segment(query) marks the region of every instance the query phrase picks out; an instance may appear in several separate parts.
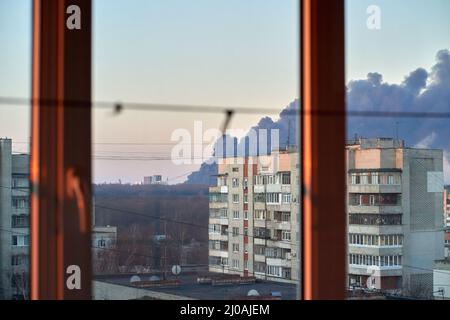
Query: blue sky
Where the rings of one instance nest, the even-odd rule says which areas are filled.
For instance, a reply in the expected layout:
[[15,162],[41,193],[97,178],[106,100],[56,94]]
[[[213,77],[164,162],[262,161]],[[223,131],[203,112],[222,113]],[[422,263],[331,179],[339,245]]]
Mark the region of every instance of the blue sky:
[[[164,103],[219,105],[238,105],[259,108],[283,108],[298,96],[298,19],[297,0],[127,0],[94,0],[93,87],[95,100],[148,101]],[[347,0],[347,80],[364,78],[368,72],[380,72],[387,82],[401,82],[406,75],[418,67],[431,68],[438,50],[450,47],[450,0]],[[31,0],[0,0],[0,96],[28,97],[30,93]],[[221,115],[200,115],[138,112],[128,111],[118,118],[105,111],[94,111],[94,137],[96,142],[153,142],[169,141],[170,133],[177,128],[192,128],[194,120],[203,120],[206,128],[219,127],[223,119]],[[166,176],[176,176],[196,167],[174,167],[166,163],[95,161],[96,182],[113,180],[136,181],[144,174],[161,173]],[[29,109],[22,107],[1,106],[0,111],[0,136],[11,136],[18,142],[25,142],[29,134]],[[102,146],[95,149],[99,153],[167,154],[170,150],[141,148]],[[366,8],[374,4],[381,8],[381,30],[368,30],[366,26]],[[233,128],[248,129],[264,115],[236,116],[232,123]],[[18,151],[25,150],[25,145],[18,143],[13,146]]]

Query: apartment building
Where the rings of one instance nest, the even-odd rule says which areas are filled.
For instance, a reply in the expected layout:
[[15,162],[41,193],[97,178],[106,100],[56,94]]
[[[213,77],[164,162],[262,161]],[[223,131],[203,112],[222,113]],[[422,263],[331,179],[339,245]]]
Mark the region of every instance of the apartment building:
[[357,286],[385,290],[398,290],[407,294],[419,292],[430,295],[432,291],[434,261],[444,259],[443,221],[442,216],[443,182],[443,150],[406,148],[403,140],[385,138],[376,139],[359,139],[347,144],[346,151],[348,180],[347,184],[348,240],[348,277],[350,287]]
[[450,228],[450,185],[445,185],[444,188],[444,201],[443,205],[444,211],[443,210],[444,218],[444,222],[445,226]]
[[154,175],[152,176],[145,176],[143,180],[143,184],[146,185],[155,185],[166,184],[165,180],[164,182],[162,176],[163,175]]
[[209,189],[210,212],[209,221],[209,270],[213,272],[250,276],[273,281],[298,283],[299,275],[299,235],[300,217],[299,194],[299,152],[279,151],[266,156],[223,159],[218,165],[217,185]]
[[29,183],[29,154],[12,154],[12,143],[11,139],[0,139],[0,266],[1,270],[0,275],[0,298],[5,299],[21,299],[28,298],[29,284]]

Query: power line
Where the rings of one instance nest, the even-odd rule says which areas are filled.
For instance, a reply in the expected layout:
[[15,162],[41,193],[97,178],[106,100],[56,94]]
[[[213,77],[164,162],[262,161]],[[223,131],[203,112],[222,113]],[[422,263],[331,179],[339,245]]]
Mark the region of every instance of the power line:
[[[108,207],[105,206],[93,205],[97,208],[119,212],[137,216],[154,220],[165,221],[170,223],[179,224],[185,225],[198,228],[210,230],[209,226],[201,225],[183,221],[179,221],[167,218],[159,217],[145,214],[128,210],[121,209]],[[245,236],[256,239],[261,239],[261,238],[242,233],[234,233],[231,231],[227,231],[225,235],[232,236]],[[292,242],[285,241],[271,240],[280,243],[288,244],[295,247],[299,247],[299,245]]]
[[[293,115],[298,116],[302,115],[321,116],[350,117],[401,118],[432,118],[436,119],[443,118],[450,118],[450,112],[435,112],[374,110],[375,111],[358,110],[336,111],[332,110],[322,111],[310,111],[306,112],[303,108],[286,110],[282,110],[273,108],[256,108],[237,106],[230,107],[206,105],[176,104],[156,103],[134,102],[126,102],[126,103],[106,101],[89,101],[65,100],[64,105],[71,107],[81,107],[85,108],[91,106],[116,110],[121,110],[128,109],[138,111],[180,112],[203,113],[216,113],[229,114],[230,112],[234,114],[238,113],[243,114],[276,114],[283,113],[283,115]],[[5,105],[32,105],[36,100],[13,97],[0,97],[0,104]],[[41,99],[37,102],[44,106],[55,106],[61,104],[62,101],[49,99]]]

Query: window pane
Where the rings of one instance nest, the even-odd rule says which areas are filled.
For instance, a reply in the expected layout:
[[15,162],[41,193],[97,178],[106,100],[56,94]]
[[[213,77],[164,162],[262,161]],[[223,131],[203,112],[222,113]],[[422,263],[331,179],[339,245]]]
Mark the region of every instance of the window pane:
[[[95,299],[125,299],[149,297],[163,299],[182,297],[201,299],[246,299],[249,294],[284,300],[297,298],[300,273],[299,141],[298,100],[299,78],[299,14],[298,1],[248,1],[228,0],[152,1],[96,0],[94,6],[94,101],[122,101],[119,107],[94,104],[94,178],[93,287]],[[214,285],[229,283],[228,287]]]
[[29,299],[29,168],[30,106],[26,101],[30,99],[31,86],[31,1],[25,0],[5,0],[0,2],[0,39],[2,46],[0,53],[0,174],[0,299]]
[[[450,24],[449,20],[450,2],[443,0],[424,1],[420,0],[374,1],[346,0],[347,92],[347,153],[348,233],[374,237],[369,244],[350,241],[348,248],[350,263],[348,270],[348,293],[351,298],[415,298],[428,299],[449,297],[450,277],[445,275],[450,269],[448,247],[444,242],[450,231],[445,224],[449,213],[446,200],[450,182],[449,166],[450,84]],[[369,265],[362,260],[357,256],[369,256]]]

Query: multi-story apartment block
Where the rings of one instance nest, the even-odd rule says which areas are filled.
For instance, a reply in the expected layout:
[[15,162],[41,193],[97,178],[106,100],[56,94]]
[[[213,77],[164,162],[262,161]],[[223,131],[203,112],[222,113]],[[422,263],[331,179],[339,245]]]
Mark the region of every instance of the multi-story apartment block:
[[211,187],[209,191],[210,200],[209,235],[209,270],[215,272],[251,276],[274,281],[298,283],[299,275],[299,254],[300,250],[299,235],[300,229],[299,182],[299,157],[298,152],[279,151],[266,156],[238,158],[226,158],[218,164],[217,186]]
[[444,235],[445,253],[445,257],[450,258],[450,186],[447,184],[444,188],[444,224],[445,224],[444,228],[445,230]]
[[402,140],[379,138],[377,139],[359,139],[346,146],[348,180],[347,187],[348,197],[347,201],[348,221],[348,269],[349,285],[385,290],[401,290],[407,294],[417,290],[431,295],[434,261],[443,259],[444,249],[442,209],[443,189],[443,150],[406,148]]
[[21,299],[28,298],[29,284],[29,169],[29,154],[12,154],[12,141],[9,139],[0,139],[0,269],[0,298],[7,299]]
[[450,185],[445,185],[444,188],[444,201],[443,205],[444,211],[443,210],[444,218],[444,224],[448,227],[450,227]]

